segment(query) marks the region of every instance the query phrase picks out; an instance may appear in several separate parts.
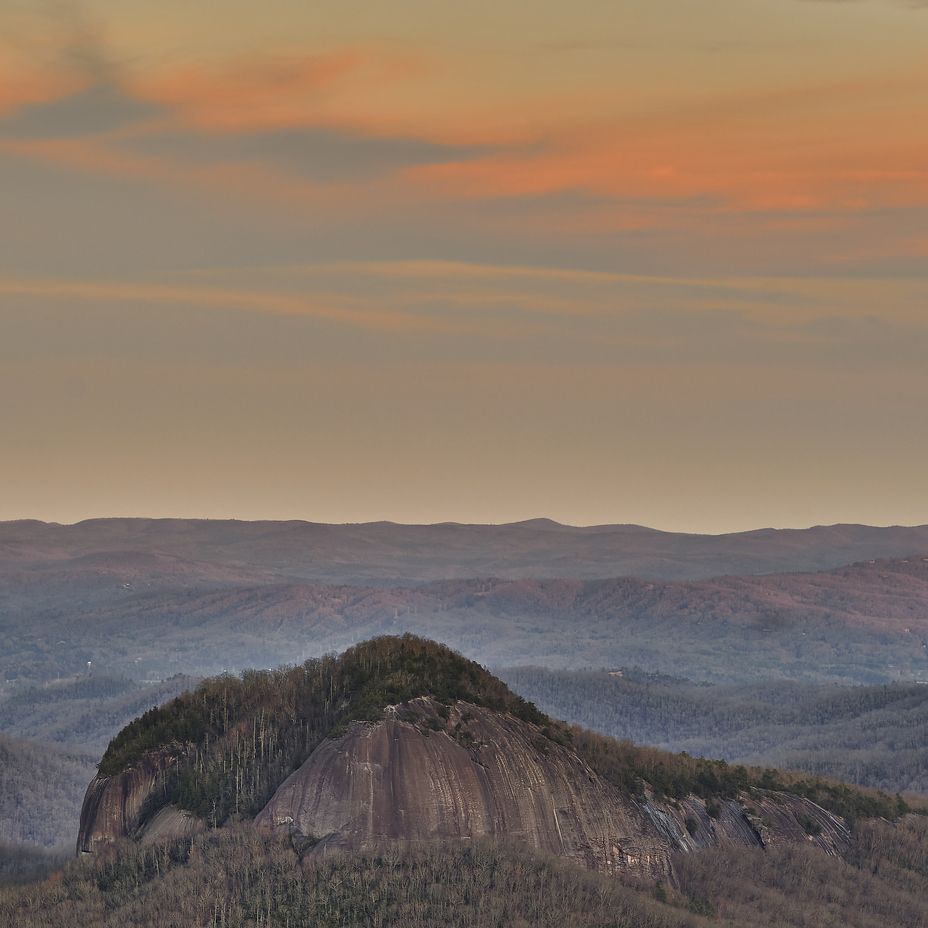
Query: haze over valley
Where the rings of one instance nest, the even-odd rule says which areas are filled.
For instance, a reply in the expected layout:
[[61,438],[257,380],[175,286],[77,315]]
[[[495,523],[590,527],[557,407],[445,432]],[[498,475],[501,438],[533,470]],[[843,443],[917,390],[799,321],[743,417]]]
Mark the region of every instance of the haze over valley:
[[[395,844],[393,867],[447,865],[462,838],[502,841],[486,866],[532,870],[551,853],[632,888],[620,901],[604,883],[597,897],[627,908],[631,919],[717,916],[724,898],[753,926],[756,906],[741,894],[745,876],[718,887],[718,866],[733,874],[734,848],[762,874],[800,852],[806,871],[838,861],[829,881],[853,883],[857,866],[875,867],[891,841],[918,848],[928,802],[928,663],[928,528],[841,526],[720,536],[671,535],[634,526],[569,527],[543,520],[504,526],[330,525],[169,520],[96,520],[72,526],[30,522],[0,523],[0,883],[27,882],[65,865],[62,889],[25,896],[15,889],[0,890],[0,914],[14,910],[37,918],[64,899],[84,925],[101,905],[147,927],[158,912],[209,918],[197,894],[165,884],[219,866],[231,877],[247,844],[258,875],[272,856],[292,882],[294,864],[338,848],[360,863],[378,840]],[[319,891],[304,884],[292,901],[242,872],[214,902],[246,925],[257,891],[271,908],[319,919]],[[413,878],[380,898],[393,924],[421,890]],[[119,889],[99,868],[112,852],[135,886]],[[900,892],[889,876],[850,909]],[[494,905],[523,907],[522,897],[509,887]],[[904,897],[914,923],[921,917],[915,895]],[[774,906],[780,925],[800,911]],[[721,564],[754,571],[708,575]],[[67,864],[76,842],[86,860]],[[464,878],[472,864],[462,858],[454,865]],[[574,909],[587,890],[573,885]],[[642,575],[608,576],[625,567]]]

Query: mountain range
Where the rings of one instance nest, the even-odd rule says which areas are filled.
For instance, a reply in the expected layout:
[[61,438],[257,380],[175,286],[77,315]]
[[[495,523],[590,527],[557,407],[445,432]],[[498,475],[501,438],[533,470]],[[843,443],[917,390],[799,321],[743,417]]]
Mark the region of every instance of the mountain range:
[[261,522],[179,519],[110,519],[93,519],[71,525],[25,520],[0,523],[0,566],[65,567],[70,561],[79,569],[127,555],[122,567],[156,574],[159,568],[194,581],[289,582],[362,586],[407,585],[445,579],[526,578],[604,579],[625,576],[667,580],[693,580],[725,575],[822,570],[865,559],[899,557],[928,549],[928,526],[877,527],[849,524],[796,529],[763,529],[715,536],[666,532],[635,525],[566,526],[545,518],[503,525],[436,524],[415,526],[386,522],[335,525],[297,521]]
[[[547,667],[506,671],[527,692],[540,683],[548,712],[641,740],[765,764],[784,756],[812,773],[827,770],[889,788],[921,788],[921,688],[910,684],[928,679],[928,527],[877,529],[856,525],[705,537],[674,535],[633,526],[574,528],[542,520],[505,526],[399,526],[383,523],[349,526],[107,518],[69,526],[32,522],[0,523],[0,713],[6,781],[17,789],[46,758],[60,767],[51,804],[64,810],[58,821],[16,808],[5,819],[9,841],[30,836],[49,847],[76,825],[74,774],[84,774],[122,724],[188,689],[197,693],[201,676],[285,665],[283,671],[245,671],[245,680],[269,673],[274,680],[372,636],[412,634],[444,641],[481,665]],[[441,727],[456,745],[503,738],[488,716],[439,701],[405,706],[408,717],[389,719],[410,753],[420,752],[431,778],[452,774],[479,784],[490,762],[462,768],[433,755]],[[267,781],[251,782],[250,818],[267,806],[270,824],[290,840],[302,841],[284,820],[303,821],[299,834],[355,800],[317,788],[339,763],[365,771],[375,742],[357,735],[342,734],[355,753],[326,760],[293,795],[330,795],[316,820],[299,804],[273,812]],[[181,784],[198,822],[243,814],[228,808],[229,788],[209,796],[200,771]],[[822,684],[891,684],[910,686],[834,703]],[[742,688],[759,679],[790,680],[808,696],[806,703],[776,687],[753,704]],[[537,731],[511,750],[525,770],[536,755],[556,757],[566,747],[542,735],[548,755],[522,751],[539,736]],[[488,821],[506,805],[486,783],[477,790],[483,803],[466,814]],[[192,827],[190,815],[167,811],[145,828],[168,839],[180,820]],[[861,725],[879,729],[886,760],[854,739]],[[606,839],[595,817],[577,832],[575,849]],[[685,829],[687,816],[672,801],[660,813]],[[776,724],[790,732],[789,752],[775,754]],[[668,725],[666,711],[698,720],[687,731]],[[506,819],[537,823],[537,816],[516,805]],[[820,730],[798,718],[806,710],[824,715]],[[592,672],[552,683],[557,668]],[[354,847],[350,830],[322,846]],[[645,708],[637,728],[626,721],[636,704]],[[19,843],[0,862],[26,860]],[[298,757],[281,760],[281,785]],[[782,698],[796,701],[795,710],[770,708]],[[644,680],[644,702],[633,690],[633,680]],[[555,851],[547,821],[548,838],[533,845]],[[50,752],[22,735],[59,745]],[[725,816],[708,821],[723,836]],[[603,672],[624,669],[625,684]],[[187,755],[167,754],[171,764]]]
[[[28,522],[0,525],[0,696],[11,689],[101,671],[154,682],[181,672],[201,675],[301,661],[375,635],[408,632],[438,638],[492,667],[532,664],[571,669],[629,665],[715,683],[768,677],[851,684],[928,680],[928,559],[928,527],[885,529],[845,526],[799,531],[763,531],[731,536],[676,536],[633,527],[574,529],[542,521],[508,526],[322,526],[306,523],[98,520],[69,527]],[[646,571],[682,574],[736,565],[767,571],[785,563],[801,566],[800,573],[721,574],[707,579],[659,579]],[[851,565],[821,567],[851,554],[870,556]],[[637,565],[644,576],[619,576]],[[349,585],[348,578],[367,577],[364,585]]]

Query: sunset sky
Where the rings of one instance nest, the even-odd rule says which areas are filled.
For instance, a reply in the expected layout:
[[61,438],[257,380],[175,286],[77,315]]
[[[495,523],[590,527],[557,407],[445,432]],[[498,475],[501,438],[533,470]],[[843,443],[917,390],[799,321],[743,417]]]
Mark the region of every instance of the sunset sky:
[[928,524],[928,3],[891,0],[265,0],[0,1],[0,518],[70,522],[97,516],[497,523],[543,516],[574,525],[634,522],[662,529],[710,533],[843,522]]

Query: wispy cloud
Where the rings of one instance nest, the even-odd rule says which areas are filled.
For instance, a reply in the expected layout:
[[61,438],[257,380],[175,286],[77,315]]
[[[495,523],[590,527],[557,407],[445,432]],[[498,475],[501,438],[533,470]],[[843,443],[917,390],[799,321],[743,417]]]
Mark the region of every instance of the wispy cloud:
[[304,295],[226,288],[192,287],[86,281],[8,281],[0,281],[0,294],[23,296],[56,297],[88,302],[111,301],[150,304],[168,304],[244,310],[252,312],[300,316],[335,322],[354,327],[402,332],[433,331],[448,334],[487,334],[488,324],[486,320],[469,321],[465,318],[449,319],[424,313],[414,313],[377,305],[372,301],[346,294],[316,294]]
[[[860,321],[870,318],[897,325],[927,328],[928,281],[837,278],[669,278],[528,267],[479,265],[450,262],[356,262],[290,267],[184,272],[182,283],[131,281],[41,280],[0,278],[0,295],[62,298],[90,304],[101,301],[145,305],[184,305],[314,318],[357,328],[399,332],[430,332],[447,335],[467,334],[510,339],[530,334],[551,318],[568,323],[578,317],[610,319],[667,312],[695,317],[723,314],[751,320],[771,331],[793,329],[806,337],[809,325],[830,320]],[[237,285],[215,285],[215,278],[239,277]]]
[[[497,98],[469,72],[474,62],[439,63],[439,56],[414,48],[368,43],[235,56],[222,60],[135,70],[112,62],[99,30],[75,12],[60,36],[55,80],[30,80],[16,93],[9,92],[0,131],[6,150],[98,173],[153,179],[227,196],[261,199],[285,209],[368,211],[504,201],[515,205],[506,220],[515,232],[533,235],[534,217],[518,218],[523,203],[548,201],[547,226],[565,235],[691,227],[722,211],[756,214],[760,229],[769,213],[837,215],[928,204],[928,144],[921,129],[928,70],[923,67],[852,80],[797,81],[796,86],[695,91],[666,89],[646,107],[629,95],[592,86]],[[596,209],[560,209],[550,198],[571,193],[600,199]],[[433,82],[454,67],[461,70],[459,85]]]

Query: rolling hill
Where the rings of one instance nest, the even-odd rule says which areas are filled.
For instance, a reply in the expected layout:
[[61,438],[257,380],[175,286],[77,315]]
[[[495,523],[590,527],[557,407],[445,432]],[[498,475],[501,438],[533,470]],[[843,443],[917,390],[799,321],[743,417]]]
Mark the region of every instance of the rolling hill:
[[408,632],[438,638],[492,666],[532,664],[571,669],[639,665],[646,670],[717,682],[773,678],[856,685],[928,679],[928,560],[923,556],[873,560],[819,572],[722,577],[699,581],[529,579],[443,580],[412,587],[365,587],[285,582],[243,567],[208,564],[198,574],[188,562],[157,555],[121,553],[8,566],[0,571],[0,691],[101,671],[141,680],[161,680],[181,672],[203,675],[255,666],[274,666],[341,649],[372,635]]

